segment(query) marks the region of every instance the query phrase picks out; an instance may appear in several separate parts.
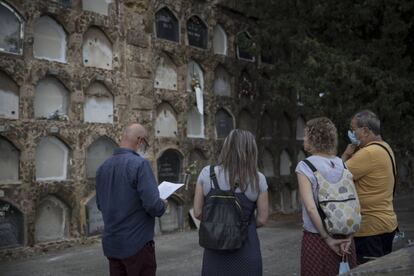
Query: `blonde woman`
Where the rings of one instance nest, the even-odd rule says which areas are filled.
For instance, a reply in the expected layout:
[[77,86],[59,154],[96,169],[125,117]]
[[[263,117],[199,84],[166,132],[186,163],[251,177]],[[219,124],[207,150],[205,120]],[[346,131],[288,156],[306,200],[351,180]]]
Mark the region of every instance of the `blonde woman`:
[[[296,170],[299,186],[299,191],[302,204],[303,232],[301,251],[301,275],[315,275],[322,276],[337,275],[339,266],[343,255],[346,255],[351,268],[356,266],[356,257],[354,245],[351,237],[343,237],[340,239],[335,239],[328,234],[325,229],[318,211],[316,202],[317,198],[318,185],[317,180],[310,167],[302,161],[297,164]],[[325,117],[319,117],[311,120],[307,122],[305,127],[304,148],[311,156],[307,158],[311,163],[324,178],[331,183],[335,183],[341,179],[344,171],[344,165],[341,159],[336,156],[337,152],[337,130],[332,121]]]
[[[225,252],[206,249],[204,251],[202,269],[202,275],[262,275],[262,263],[259,240],[257,235],[256,228],[262,226],[266,223],[268,216],[268,199],[267,184],[264,175],[258,172],[257,163],[258,154],[257,147],[254,136],[248,131],[236,129],[231,131],[225,140],[219,157],[219,161],[217,165],[214,169],[217,177],[219,188],[223,190],[233,189],[242,206],[244,218],[249,218],[248,235],[246,240],[241,248],[235,251]],[[210,166],[206,166],[201,172],[197,182],[194,199],[194,213],[196,217],[201,218],[204,200],[204,198],[209,192],[211,188],[210,175]],[[257,209],[257,216],[253,215]]]

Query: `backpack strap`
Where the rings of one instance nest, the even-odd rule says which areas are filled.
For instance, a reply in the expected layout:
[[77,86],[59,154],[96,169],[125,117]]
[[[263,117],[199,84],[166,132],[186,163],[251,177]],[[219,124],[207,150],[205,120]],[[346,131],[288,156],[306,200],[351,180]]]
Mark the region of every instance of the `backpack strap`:
[[304,159],[303,161],[312,171],[313,172],[315,173],[317,170],[313,164],[307,159]]
[[210,165],[210,173],[211,185],[212,183],[211,188],[214,189],[220,189],[218,184],[217,177],[214,170],[215,166],[216,165]]
[[[325,230],[328,232],[325,223],[324,219],[325,221],[326,216],[321,207],[318,199],[316,199],[315,202],[317,209],[318,212],[322,222],[322,224]],[[317,170],[313,164],[307,159],[303,159],[305,160],[302,160],[312,171],[314,174]],[[320,185],[318,184],[317,184],[318,186]],[[316,180],[318,183],[317,179]]]
[[369,144],[371,145],[376,145],[382,147],[388,154],[391,160],[392,165],[393,169],[394,184],[393,191],[393,195],[395,195],[395,191],[397,182],[397,178],[396,177],[397,173],[395,164],[394,159],[393,159],[391,154],[387,148],[383,145],[379,143],[374,143],[376,142]]

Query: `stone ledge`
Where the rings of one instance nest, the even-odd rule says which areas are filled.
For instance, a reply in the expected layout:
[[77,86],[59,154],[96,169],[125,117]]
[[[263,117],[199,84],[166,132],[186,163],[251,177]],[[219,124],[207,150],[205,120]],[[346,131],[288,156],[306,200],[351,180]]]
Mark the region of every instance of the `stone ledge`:
[[347,273],[342,275],[414,275],[414,244],[410,244],[409,246],[396,251],[377,259],[359,266]]

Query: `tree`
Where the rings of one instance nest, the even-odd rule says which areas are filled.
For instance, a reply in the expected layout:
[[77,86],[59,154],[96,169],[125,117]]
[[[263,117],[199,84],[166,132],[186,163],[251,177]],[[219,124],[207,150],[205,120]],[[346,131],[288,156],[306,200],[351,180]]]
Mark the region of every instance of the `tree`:
[[382,135],[401,156],[413,151],[414,139],[414,2],[410,0],[378,0],[356,1],[326,0],[242,0],[239,7],[248,17],[253,18],[256,23],[255,41],[264,49],[270,49],[274,60],[273,73],[273,104],[282,108],[288,102],[293,106],[297,93],[304,104],[303,111],[310,117],[323,115],[331,118],[338,127],[341,148],[347,143],[346,134],[351,116],[360,109],[370,109],[379,114],[382,124]]

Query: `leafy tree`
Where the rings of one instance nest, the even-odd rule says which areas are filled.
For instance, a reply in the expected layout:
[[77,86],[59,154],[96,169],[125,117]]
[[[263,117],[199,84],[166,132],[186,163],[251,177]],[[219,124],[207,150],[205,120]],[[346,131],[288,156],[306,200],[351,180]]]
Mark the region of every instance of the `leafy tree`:
[[274,65],[272,70],[273,104],[280,108],[292,108],[296,103],[296,95],[300,95],[301,100],[304,104],[303,110],[308,117],[324,115],[332,119],[337,126],[341,137],[340,144],[342,149],[347,142],[345,138],[351,116],[360,109],[370,109],[379,114],[382,122],[382,135],[401,156],[413,151],[414,137],[414,2],[410,0],[377,0],[355,1],[329,0],[241,0],[238,8],[255,22],[257,31],[254,38],[262,49],[271,49]]

